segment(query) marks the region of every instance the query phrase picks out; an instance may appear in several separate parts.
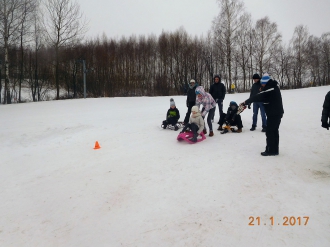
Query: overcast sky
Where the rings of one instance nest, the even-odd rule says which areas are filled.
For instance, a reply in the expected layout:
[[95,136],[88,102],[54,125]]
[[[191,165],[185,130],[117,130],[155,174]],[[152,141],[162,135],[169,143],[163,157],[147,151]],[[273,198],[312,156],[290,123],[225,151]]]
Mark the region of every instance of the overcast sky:
[[[188,34],[200,36],[202,35],[206,36],[211,27],[212,20],[220,11],[216,0],[107,0],[99,0],[95,1],[87,0],[76,0],[80,4],[81,10],[89,21],[89,30],[86,36],[94,38],[105,33],[108,38],[120,38],[123,36],[129,37],[133,34],[138,35],[144,34],[145,35],[154,34],[158,36],[163,31],[174,31],[183,26]],[[278,23],[278,29],[282,34],[285,44],[291,39],[295,27],[302,24],[307,26],[310,34],[320,37],[322,33],[330,32],[330,0],[243,0],[245,7],[245,11],[251,14],[254,22],[259,19],[268,16],[272,22]]]

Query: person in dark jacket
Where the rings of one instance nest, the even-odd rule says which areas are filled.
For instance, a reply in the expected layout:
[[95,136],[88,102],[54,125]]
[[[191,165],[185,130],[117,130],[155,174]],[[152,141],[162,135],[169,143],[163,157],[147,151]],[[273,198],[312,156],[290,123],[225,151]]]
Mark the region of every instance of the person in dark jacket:
[[165,130],[167,127],[167,125],[172,125],[175,131],[179,130],[178,129],[177,123],[180,117],[180,114],[178,109],[177,109],[174,101],[172,97],[170,100],[170,107],[167,112],[166,115],[166,120],[163,121],[162,125]]
[[[220,75],[215,75],[213,79],[214,81],[214,82],[211,86],[209,92],[217,104],[219,109],[219,120],[218,122],[219,126],[218,130],[222,130],[222,125],[219,124],[221,123],[223,116],[223,101],[225,97],[226,91],[226,89],[224,85],[221,81],[221,79]],[[212,120],[213,122],[213,119]]]
[[270,75],[266,74],[261,78],[262,91],[256,95],[251,97],[241,104],[248,105],[253,102],[263,102],[267,116],[266,141],[266,150],[260,154],[266,156],[271,156],[279,154],[279,128],[284,112],[281,93],[277,81],[270,79]]
[[221,126],[225,123],[226,123],[231,126],[237,126],[238,130],[235,132],[240,133],[242,132],[243,125],[242,122],[241,117],[238,113],[237,115],[238,107],[238,106],[236,102],[235,101],[231,101],[227,111],[227,114],[224,113],[223,115],[223,119],[221,120],[220,125]]
[[[258,114],[259,108],[262,120],[262,132],[266,132],[267,122],[265,111],[264,107],[263,102],[254,102],[253,105],[253,116],[252,121],[253,119],[252,127],[250,130],[250,131],[254,131],[255,130],[257,126]],[[260,92],[261,86],[260,78],[259,74],[254,74],[252,78],[254,81],[253,85],[252,85],[250,94],[250,98]],[[249,109],[250,109],[250,104],[248,105]]]
[[323,105],[322,115],[321,119],[322,125],[322,127],[327,129],[328,131],[329,129],[329,121],[328,121],[330,117],[330,91],[326,94],[325,99]]
[[188,85],[189,85],[189,90],[188,88],[187,93],[186,106],[188,107],[187,112],[185,118],[183,122],[184,125],[188,123],[191,113],[191,109],[196,103],[196,97],[195,90],[198,85],[198,83],[193,79],[191,79]]

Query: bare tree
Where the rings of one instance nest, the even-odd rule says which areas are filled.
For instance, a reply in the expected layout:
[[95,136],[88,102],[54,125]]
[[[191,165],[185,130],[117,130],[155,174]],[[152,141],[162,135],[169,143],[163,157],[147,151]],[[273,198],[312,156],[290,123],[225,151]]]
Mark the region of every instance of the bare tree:
[[250,40],[251,36],[250,35],[252,28],[251,15],[249,14],[245,14],[240,17],[240,21],[242,24],[238,30],[237,38],[237,42],[238,46],[236,51],[237,63],[240,67],[243,79],[243,91],[246,91],[248,87],[246,80],[251,81],[250,78],[252,78],[252,74],[253,72],[248,68],[249,66],[249,60],[251,56],[252,51],[250,48]]
[[55,52],[55,80],[56,88],[57,92],[56,99],[59,99],[60,84],[59,79],[60,48],[74,44],[80,41],[83,37],[87,30],[87,24],[86,20],[83,20],[83,14],[81,13],[79,4],[70,0],[48,0],[45,4],[46,9],[48,13],[45,13],[44,26],[46,31],[48,43],[54,48]]
[[[2,0],[0,3],[0,34],[1,38],[0,43],[3,48],[4,52],[4,61],[5,77],[5,81],[4,92],[5,94],[9,92],[9,88],[8,88],[10,80],[9,75],[9,67],[10,63],[9,58],[9,45],[15,45],[19,36],[19,31],[22,25],[24,12],[23,12],[25,4],[25,0]],[[8,97],[4,97],[4,104],[6,104],[8,100]]]
[[302,25],[300,25],[295,28],[293,36],[290,43],[294,66],[293,77],[294,75],[294,84],[295,88],[301,88],[303,85],[303,81],[305,77],[305,74],[307,70],[307,47],[308,37],[309,35],[307,27]]
[[281,42],[281,34],[277,30],[277,24],[273,22],[272,24],[267,16],[257,21],[255,27],[252,32],[253,36],[253,51],[254,49],[253,55],[256,62],[256,65],[259,71],[259,73],[270,72],[271,64],[272,59],[273,59],[277,49]]
[[40,49],[45,46],[45,30],[43,29],[42,22],[40,7],[40,3],[38,0],[37,4],[35,14],[32,19],[33,23],[32,28],[32,46],[34,49],[34,67],[33,65],[34,69],[31,73],[33,75],[32,80],[29,80],[31,91],[32,89],[32,95],[33,101],[39,101],[41,97],[41,90],[42,84],[39,84],[39,79],[38,75],[39,67],[39,53]]
[[287,68],[287,66],[288,56],[286,52],[286,48],[283,46],[281,45],[276,48],[276,49],[274,57],[272,69],[273,71],[273,77],[277,78],[280,84],[281,89],[282,88],[284,87],[284,83],[285,71]]
[[310,86],[311,85],[312,86],[321,85],[321,70],[322,72],[321,65],[321,56],[322,58],[321,51],[321,42],[320,38],[310,35],[308,39],[307,46],[307,51],[308,55],[307,60],[307,65],[310,72],[311,80]]
[[323,73],[323,85],[329,84],[330,82],[330,32],[329,32],[322,34],[320,39],[321,43],[321,57]]
[[226,71],[225,71],[228,76],[227,81],[227,86],[232,84],[232,73],[233,75],[232,67],[234,51],[236,47],[237,35],[238,30],[242,24],[239,19],[241,15],[243,15],[244,4],[238,0],[217,0],[219,4],[220,8],[220,12],[213,22],[212,27],[215,43],[216,49],[221,50],[221,55],[225,62],[226,67]]
[[32,0],[24,0],[21,11],[22,12],[21,17],[22,18],[21,25],[18,31],[19,32],[20,48],[20,55],[19,76],[19,83],[18,102],[21,102],[21,91],[22,83],[24,79],[24,45],[28,42],[30,41],[31,35],[33,31],[31,29],[33,25],[34,19],[38,14],[36,10],[37,5],[39,4],[38,1]]

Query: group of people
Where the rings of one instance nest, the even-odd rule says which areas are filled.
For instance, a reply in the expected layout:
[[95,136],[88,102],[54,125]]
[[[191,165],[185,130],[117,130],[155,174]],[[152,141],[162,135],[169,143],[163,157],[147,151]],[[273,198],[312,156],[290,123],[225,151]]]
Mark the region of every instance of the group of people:
[[[248,106],[250,109],[253,102],[253,122],[250,130],[253,131],[257,128],[257,119],[259,108],[262,119],[262,132],[266,132],[266,146],[265,151],[260,154],[264,156],[273,156],[279,154],[279,127],[284,113],[281,94],[277,81],[271,79],[268,74],[264,74],[262,78],[257,74],[253,74],[254,83],[251,89],[250,98],[238,105],[235,101],[231,101],[228,108],[227,113],[223,113],[223,103],[226,93],[226,89],[219,75],[214,76],[214,82],[210,88],[209,93],[205,92],[204,88],[197,83],[194,79],[190,80],[187,95],[186,105],[188,109],[183,122],[184,126],[182,132],[189,128],[194,134],[192,141],[196,142],[199,134],[203,131],[204,135],[208,133],[203,119],[207,116],[207,124],[209,128],[209,135],[211,138],[214,134],[212,124],[215,114],[216,106],[218,106],[219,112],[218,130],[223,130],[222,126],[225,123],[231,126],[237,126],[237,133],[241,133],[243,126],[241,116],[237,113],[239,106]],[[181,116],[174,103],[171,98],[171,107],[167,112],[167,118],[163,123],[164,129],[169,124],[175,125]],[[200,105],[202,105],[202,109],[200,112]],[[173,128],[176,130],[179,128]]]

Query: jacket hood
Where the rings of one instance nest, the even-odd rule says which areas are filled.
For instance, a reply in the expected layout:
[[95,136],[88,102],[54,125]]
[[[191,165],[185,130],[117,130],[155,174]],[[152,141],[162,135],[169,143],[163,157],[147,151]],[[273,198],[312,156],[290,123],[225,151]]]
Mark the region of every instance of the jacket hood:
[[204,88],[201,86],[197,86],[199,87],[196,87],[195,91],[197,95],[197,92],[203,96],[201,97],[205,97],[206,94]]
[[[195,118],[199,116],[201,116],[201,114],[198,106],[193,106],[191,110],[192,114],[191,116]],[[196,112],[196,114],[193,114],[193,112]]]
[[272,79],[271,79],[267,82],[266,86],[270,87],[274,87],[278,86],[278,82]]
[[221,79],[220,75],[216,74],[215,76],[214,74],[213,81],[215,78],[219,78],[219,82]]

